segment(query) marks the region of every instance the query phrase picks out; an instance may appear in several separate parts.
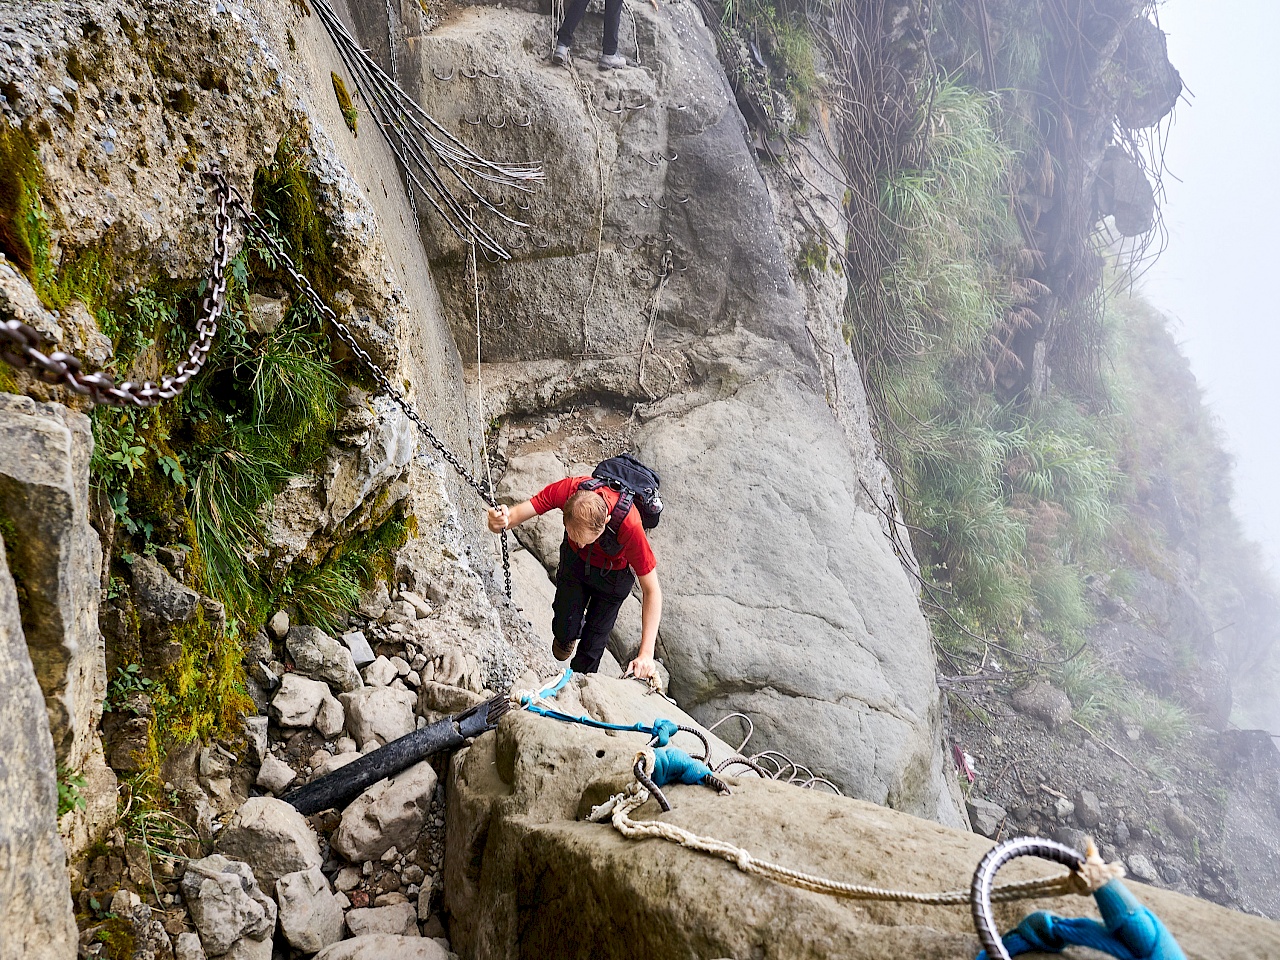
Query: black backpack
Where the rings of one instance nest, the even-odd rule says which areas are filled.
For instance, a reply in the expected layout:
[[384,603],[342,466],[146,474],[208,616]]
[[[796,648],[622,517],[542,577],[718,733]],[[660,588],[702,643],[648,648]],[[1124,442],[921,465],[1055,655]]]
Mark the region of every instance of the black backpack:
[[579,490],[594,490],[607,486],[619,492],[620,496],[609,517],[605,531],[598,542],[607,555],[615,556],[622,550],[617,538],[622,524],[633,505],[637,507],[644,530],[653,529],[658,525],[663,507],[658,491],[660,480],[656,473],[630,454],[624,453],[600,462],[593,471],[592,478],[579,484]]

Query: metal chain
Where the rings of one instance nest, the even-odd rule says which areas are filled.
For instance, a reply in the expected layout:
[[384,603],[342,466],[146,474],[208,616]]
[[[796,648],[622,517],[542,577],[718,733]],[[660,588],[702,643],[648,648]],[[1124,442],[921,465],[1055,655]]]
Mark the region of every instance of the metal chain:
[[[284,268],[294,283],[312,305],[333,327],[337,334],[372,376],[380,389],[390,397],[428,440],[440,455],[477,494],[485,504],[492,507],[497,505],[491,489],[487,491],[476,478],[469,473],[458,458],[450,451],[358,341],[350,329],[323,300],[287,254],[280,242],[234,188],[217,172],[220,186],[228,192],[232,203],[240,211],[248,230]],[[510,599],[512,595],[511,576],[506,530],[502,534],[502,553],[506,595]]]
[[67,387],[78,394],[88,396],[92,403],[112,406],[147,408],[176,397],[202,369],[213,345],[224,304],[231,218],[228,211],[229,185],[215,164],[204,171],[218,183],[218,204],[215,216],[215,233],[209,284],[196,325],[198,336],[188,349],[187,358],[178,365],[174,374],[162,377],[159,383],[149,381],[116,383],[112,377],[102,372],[85,373],[80,359],[60,350],[44,354],[45,338],[34,328],[14,318],[0,320],[0,356],[12,365],[29,369],[43,382]]

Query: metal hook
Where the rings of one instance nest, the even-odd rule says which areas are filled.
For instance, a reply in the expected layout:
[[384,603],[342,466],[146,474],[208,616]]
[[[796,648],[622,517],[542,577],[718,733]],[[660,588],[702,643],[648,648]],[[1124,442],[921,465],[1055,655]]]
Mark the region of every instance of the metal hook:
[[447,76],[440,76],[436,71],[436,69],[433,64],[432,73],[436,80],[443,82],[450,82],[454,77],[457,68],[451,68]]
[[498,71],[491,73],[487,70],[483,70],[482,72],[485,77],[492,79],[496,79],[501,77],[501,73]]
[[651,270],[642,267],[634,271],[636,278],[645,283],[650,283],[655,280],[655,276]]
[[624,109],[622,105],[620,104],[617,109],[615,109],[607,105],[603,105],[603,109],[608,112],[617,115],[621,115]]
[[677,160],[679,156],[678,152],[674,151],[671,157],[666,157],[660,153],[655,155],[662,157],[662,159],[669,163],[673,162]]
[[499,123],[494,123],[493,119],[493,115],[490,115],[486,118],[488,123],[492,128],[501,129],[506,126],[506,117],[501,117]]
[[641,243],[640,239],[633,235],[629,235],[622,239],[621,242],[622,246],[629,251],[636,249]]
[[642,160],[643,158],[647,164],[657,167],[660,163],[660,161],[656,159],[651,159],[650,156],[642,156]]
[[667,210],[668,208],[665,202],[665,197],[658,197],[655,201],[655,203],[659,209]]
[[641,207],[645,209],[649,208],[650,204],[645,201],[649,198],[644,198],[636,197],[635,202]]
[[649,104],[646,101],[637,105],[626,105],[625,109],[637,112],[641,110],[646,109]]
[[479,76],[478,72],[467,73],[465,70],[461,70],[461,75],[465,78],[471,80],[475,80]]
[[532,205],[528,200],[523,203],[518,198],[513,201],[517,209],[524,211],[528,211]]
[[540,249],[544,249],[550,247],[550,241],[544,236],[541,243],[536,237],[531,240],[533,246]]
[[530,126],[532,121],[531,116],[527,113],[523,122],[513,121],[517,127],[526,128]]
[[679,204],[684,204],[690,202],[690,195],[686,194],[674,201]]
[[489,248],[483,245],[480,249],[486,262],[493,263],[501,261],[504,258],[499,254],[495,253],[495,255],[491,258],[489,254]]
[[469,118],[465,113],[462,118],[465,123],[472,125],[479,125],[481,122],[481,117],[478,113],[474,120]]

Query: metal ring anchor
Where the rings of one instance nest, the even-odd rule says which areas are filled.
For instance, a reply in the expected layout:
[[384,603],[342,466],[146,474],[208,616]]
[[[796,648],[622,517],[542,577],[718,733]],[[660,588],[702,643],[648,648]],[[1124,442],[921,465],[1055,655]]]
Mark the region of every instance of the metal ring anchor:
[[461,76],[467,79],[471,80],[475,80],[479,76],[478,72],[467,73],[465,69],[461,71]]
[[501,129],[506,126],[507,118],[502,116],[499,123],[494,123],[493,115],[489,115],[486,119],[490,127],[497,129]]
[[474,120],[464,114],[462,118],[464,122],[470,125],[479,125],[482,121],[482,117],[477,113]]
[[647,202],[646,202],[648,198],[644,198],[636,197],[635,201],[641,208],[648,209],[651,205]]
[[650,165],[655,167],[660,165],[660,161],[656,157],[656,153],[652,156],[654,157],[642,155],[643,160]]
[[533,238],[531,242],[533,246],[539,249],[547,249],[550,245],[550,241],[544,236],[541,243],[538,238]]
[[524,128],[531,126],[532,118],[530,114],[526,114],[523,122],[513,121],[514,124],[519,127]]
[[656,206],[660,209],[664,210],[668,209],[667,205],[665,201],[665,197],[658,197],[655,201]]
[[436,80],[443,82],[451,82],[456,72],[456,68],[451,68],[447,76],[440,76],[436,71],[436,69],[433,64],[432,73]]
[[482,74],[487,78],[492,79],[496,79],[501,77],[501,73],[499,71],[495,71],[491,73],[487,70],[481,70]]

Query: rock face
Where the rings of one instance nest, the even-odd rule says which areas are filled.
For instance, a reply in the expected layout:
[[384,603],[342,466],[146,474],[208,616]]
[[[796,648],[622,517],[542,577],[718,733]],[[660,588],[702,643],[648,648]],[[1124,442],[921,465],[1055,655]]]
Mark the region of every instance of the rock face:
[[42,960],[69,957],[75,955],[77,935],[63,845],[59,836],[56,817],[58,798],[56,764],[44,702],[31,662],[19,615],[18,600],[4,550],[0,548],[0,754],[5,758],[0,767],[0,941],[6,954]]
[[[908,577],[895,558],[865,488],[880,496],[888,475],[874,453],[858,374],[841,339],[844,281],[795,266],[804,235],[785,189],[774,190],[758,165],[708,31],[693,7],[637,8],[622,47],[638,49],[644,69],[574,76],[542,60],[543,16],[488,6],[468,8],[421,38],[421,58],[443,74],[454,64],[502,76],[501,83],[444,84],[424,70],[421,97],[434,116],[467,132],[481,150],[513,149],[546,159],[547,187],[530,197],[534,246],[483,270],[485,314],[495,318],[482,333],[488,413],[559,411],[587,397],[636,414],[643,425],[631,439],[662,476],[667,512],[653,539],[665,598],[661,651],[672,674],[671,693],[704,721],[738,709],[754,716],[760,745],[776,748],[861,796],[959,825],[964,819],[942,776],[940,708],[927,632]],[[436,273],[458,342],[474,342],[472,287],[461,246],[450,237],[432,232]],[[526,545],[550,566],[560,535],[553,518],[530,528]],[[529,116],[532,122],[514,133],[461,124],[478,110],[486,116]],[[563,477],[568,467],[542,451],[543,469]],[[679,266],[653,293],[664,256]],[[510,483],[505,493],[523,499],[538,488]],[[602,110],[626,103],[625,122]]]
[[49,713],[49,724],[59,763],[72,770],[84,770],[94,750],[106,683],[104,649],[97,618],[101,573],[101,545],[88,520],[88,473],[92,442],[88,418],[56,404],[41,404],[24,397],[2,394],[0,403],[0,493],[0,518],[8,529],[22,533],[9,543],[11,573],[22,583],[23,629]]
[[[968,911],[884,902],[873,910],[743,873],[732,863],[661,840],[630,841],[608,825],[583,822],[584,813],[627,784],[637,736],[607,735],[517,712],[456,757],[449,786],[450,839],[445,870],[454,949],[478,960],[539,955],[573,958],[656,956],[741,957],[759,955],[802,958],[835,956],[884,960],[953,960],[978,952]],[[741,778],[726,798],[700,786],[666,788],[674,810],[663,814],[652,801],[633,814],[634,819],[657,819],[746,848],[756,857],[843,881],[930,892],[964,887],[989,844],[984,839],[854,799],[766,780]],[[1232,960],[1276,955],[1280,948],[1280,925],[1180,895],[1133,884],[1130,888],[1166,922],[1190,958]],[[1074,897],[1020,902],[996,911],[1003,929],[1034,908],[1070,915],[1093,915],[1093,904]],[[1001,881],[1048,875],[1044,865],[1023,859],[1001,870]],[[617,682],[592,679],[593,687]]]

